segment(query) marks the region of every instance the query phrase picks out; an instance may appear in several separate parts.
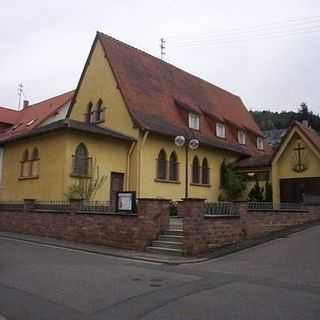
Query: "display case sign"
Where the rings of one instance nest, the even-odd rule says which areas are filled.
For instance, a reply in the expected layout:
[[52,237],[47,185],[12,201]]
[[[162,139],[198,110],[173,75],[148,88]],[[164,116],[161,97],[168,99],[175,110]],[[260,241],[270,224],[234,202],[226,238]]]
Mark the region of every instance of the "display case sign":
[[135,212],[136,210],[136,193],[134,192],[118,192],[117,194],[116,211],[119,212]]

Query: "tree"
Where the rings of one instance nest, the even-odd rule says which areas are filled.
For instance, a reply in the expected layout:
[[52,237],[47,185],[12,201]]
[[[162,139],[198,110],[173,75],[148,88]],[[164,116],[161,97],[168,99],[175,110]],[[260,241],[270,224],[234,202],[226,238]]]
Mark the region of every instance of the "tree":
[[245,179],[244,179],[242,174],[237,171],[231,163],[227,164],[224,160],[221,167],[221,186],[223,189],[226,196],[226,200],[231,201],[233,201],[237,199],[242,193],[245,189],[246,188],[246,184]]
[[248,200],[252,202],[262,202],[264,197],[264,189],[262,186],[261,188],[257,179],[254,185],[250,191],[248,195]]
[[268,180],[265,185],[265,202],[272,202],[273,197],[272,190],[272,185]]
[[307,104],[304,102],[302,102],[299,109],[298,108],[297,120],[301,122],[305,120],[309,122],[310,122],[312,113],[310,112],[309,112]]
[[105,175],[100,176],[100,171],[99,167],[96,163],[96,160],[94,160],[92,167],[90,171],[89,177],[78,177],[76,182],[70,185],[66,194],[65,195],[67,199],[71,199],[90,200],[94,199],[97,192],[102,186],[108,177]]

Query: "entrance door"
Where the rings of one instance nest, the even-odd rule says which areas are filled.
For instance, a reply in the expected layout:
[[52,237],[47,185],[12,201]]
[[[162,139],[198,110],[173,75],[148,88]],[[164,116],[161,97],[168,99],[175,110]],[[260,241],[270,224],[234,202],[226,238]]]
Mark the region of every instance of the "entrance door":
[[282,179],[280,181],[280,196],[281,202],[303,202],[305,197],[309,195],[320,196],[320,178],[314,177],[316,178],[304,178]]
[[124,181],[124,174],[122,173],[118,173],[112,172],[111,175],[110,197],[112,207],[115,207],[116,201],[116,196],[117,192],[123,191]]

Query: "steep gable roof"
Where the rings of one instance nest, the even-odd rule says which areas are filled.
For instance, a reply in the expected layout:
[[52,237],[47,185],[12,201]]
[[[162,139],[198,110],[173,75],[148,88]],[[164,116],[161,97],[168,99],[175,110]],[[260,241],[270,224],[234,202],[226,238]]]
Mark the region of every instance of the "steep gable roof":
[[4,142],[17,136],[26,134],[26,133],[37,127],[44,121],[54,114],[62,107],[67,103],[71,101],[74,91],[71,91],[60,95],[29,106],[20,111],[15,111],[16,116],[14,120],[11,124],[12,126],[0,134],[0,142]]
[[[225,121],[228,121],[238,126],[251,131],[258,135],[263,136],[261,131],[239,97],[204,80],[190,74],[172,65],[106,35],[102,33],[97,33],[125,99],[130,112],[136,122],[142,127],[148,129],[150,124],[145,121],[144,115],[147,115],[164,120],[173,125],[180,127],[184,127],[184,123],[179,115],[176,105],[177,101],[205,114],[209,114]],[[208,129],[204,126],[204,132]]]
[[239,97],[206,81],[201,79],[155,57],[104,34],[98,32],[95,41],[100,40],[107,59],[110,65],[129,112],[136,126],[148,130],[166,134],[187,129],[185,118],[181,114],[181,109],[201,115],[201,132],[195,134],[203,139],[219,145],[224,148],[248,155],[265,153],[256,149],[255,142],[248,139],[246,146],[240,146],[237,142],[223,141],[215,136],[215,132],[212,128],[211,119],[224,122],[234,127],[247,130],[253,135],[263,137],[263,134]]

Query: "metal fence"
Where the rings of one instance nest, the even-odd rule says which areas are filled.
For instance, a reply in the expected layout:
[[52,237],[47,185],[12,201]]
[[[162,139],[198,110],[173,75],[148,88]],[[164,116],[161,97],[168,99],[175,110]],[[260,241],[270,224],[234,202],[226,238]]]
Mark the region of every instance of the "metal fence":
[[49,211],[54,211],[67,212],[71,210],[70,202],[68,201],[35,201],[32,209],[38,210]]
[[239,205],[231,202],[216,202],[214,203],[206,203],[206,209],[205,214],[208,215],[213,215],[211,216],[218,215],[230,216],[233,215],[240,215]]
[[115,212],[115,206],[112,201],[84,201],[80,203],[79,211],[81,212],[90,213],[110,213]]
[[24,208],[24,201],[1,201],[0,204],[0,210],[7,211],[13,211],[17,210],[17,211],[25,209]]
[[304,210],[304,204],[302,203],[285,202],[274,204],[271,202],[248,202],[248,209],[253,211],[255,210],[259,211],[260,209],[261,211],[268,210]]

